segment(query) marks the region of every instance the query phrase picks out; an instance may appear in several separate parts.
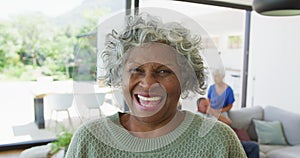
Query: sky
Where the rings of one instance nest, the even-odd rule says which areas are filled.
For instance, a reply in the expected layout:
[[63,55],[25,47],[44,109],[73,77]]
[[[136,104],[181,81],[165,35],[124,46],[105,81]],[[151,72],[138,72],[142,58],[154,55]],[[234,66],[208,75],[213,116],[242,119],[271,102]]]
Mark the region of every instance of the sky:
[[0,0],[0,19],[9,19],[9,15],[14,15],[26,13],[31,12],[41,12],[51,17],[54,17],[62,14],[73,9],[81,4],[83,0]]
[[[41,12],[51,17],[54,17],[62,14],[71,10],[76,7],[80,5],[84,0],[0,0],[0,20],[3,19],[9,19],[10,15],[22,14],[30,12]],[[179,10],[183,10],[183,13],[186,13],[186,10],[189,10],[188,14],[190,15],[199,14],[199,10],[203,13],[205,12],[209,12],[213,11],[212,7],[205,7],[211,9],[206,9],[202,7],[202,9],[190,9],[195,7],[192,6],[198,6],[193,3],[187,3],[183,6],[182,4],[178,5],[177,2],[167,3],[171,0],[164,0],[167,4],[166,3],[167,8],[175,8]],[[164,2],[161,0],[145,0],[141,2],[141,6],[148,7],[158,6],[162,7],[160,4]],[[179,8],[177,7],[180,6]]]

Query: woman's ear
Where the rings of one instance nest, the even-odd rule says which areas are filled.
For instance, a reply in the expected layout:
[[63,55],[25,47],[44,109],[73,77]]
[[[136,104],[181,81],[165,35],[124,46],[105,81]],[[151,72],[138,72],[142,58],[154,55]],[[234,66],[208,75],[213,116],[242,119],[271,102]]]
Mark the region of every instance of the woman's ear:
[[178,105],[177,103],[177,107],[180,111],[182,108],[182,101],[179,97]]

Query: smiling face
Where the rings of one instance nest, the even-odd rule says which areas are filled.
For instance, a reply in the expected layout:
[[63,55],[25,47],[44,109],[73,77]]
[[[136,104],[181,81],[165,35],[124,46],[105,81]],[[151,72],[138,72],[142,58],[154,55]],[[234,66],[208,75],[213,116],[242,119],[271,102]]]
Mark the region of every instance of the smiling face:
[[179,67],[176,61],[175,49],[167,45],[159,43],[147,43],[143,45],[132,49],[125,64],[122,80],[122,86],[126,102],[131,110],[131,114],[136,116],[147,122],[160,122],[165,119],[171,118],[177,113],[177,107],[181,91],[179,79]]

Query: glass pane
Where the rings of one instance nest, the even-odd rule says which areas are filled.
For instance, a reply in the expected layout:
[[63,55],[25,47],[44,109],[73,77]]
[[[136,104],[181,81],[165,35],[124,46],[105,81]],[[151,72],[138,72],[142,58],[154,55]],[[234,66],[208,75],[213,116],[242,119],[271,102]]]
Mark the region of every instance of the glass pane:
[[[162,1],[145,0],[140,2],[140,7],[161,7],[169,9],[175,10],[192,18],[197,22],[207,31],[210,36],[210,39],[214,42],[214,46],[207,46],[207,48],[214,47],[218,49],[220,57],[223,63],[225,71],[225,76],[224,81],[233,89],[234,93],[235,100],[233,108],[241,108],[241,92],[242,80],[244,39],[245,17],[245,11],[236,9],[213,6],[193,3],[173,1],[166,0]],[[187,105],[196,105],[196,98],[188,100],[189,104]],[[196,107],[185,107],[188,109],[194,111]],[[209,85],[215,84],[213,80],[209,81]],[[205,39],[203,39],[203,43],[207,43]]]
[[[49,0],[45,1],[28,0],[24,1],[20,0],[1,2],[0,9],[0,95],[1,100],[0,121],[1,130],[0,139],[0,145],[8,145],[10,144],[48,140],[54,139],[60,131],[61,122],[65,123],[68,128],[70,124],[66,111],[51,115],[51,110],[45,106],[40,106],[43,102],[42,98],[50,93],[64,93],[69,92],[73,93],[73,81],[82,80],[95,81],[95,65],[84,69],[83,73],[91,72],[84,76],[74,76],[74,72],[79,61],[75,59],[78,46],[86,50],[79,55],[83,58],[96,49],[96,40],[91,31],[95,29],[97,24],[101,17],[114,12],[125,9],[125,0],[103,1],[80,0],[68,1]],[[80,124],[76,110],[71,105],[69,112],[73,125]]]

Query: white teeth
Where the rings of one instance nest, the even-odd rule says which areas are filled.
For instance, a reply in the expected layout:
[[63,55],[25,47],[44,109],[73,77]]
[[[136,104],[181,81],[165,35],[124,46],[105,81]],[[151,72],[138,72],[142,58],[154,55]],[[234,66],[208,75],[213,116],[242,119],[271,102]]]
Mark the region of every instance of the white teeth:
[[158,101],[162,98],[160,97],[146,97],[139,95],[137,95],[140,100],[147,101]]

